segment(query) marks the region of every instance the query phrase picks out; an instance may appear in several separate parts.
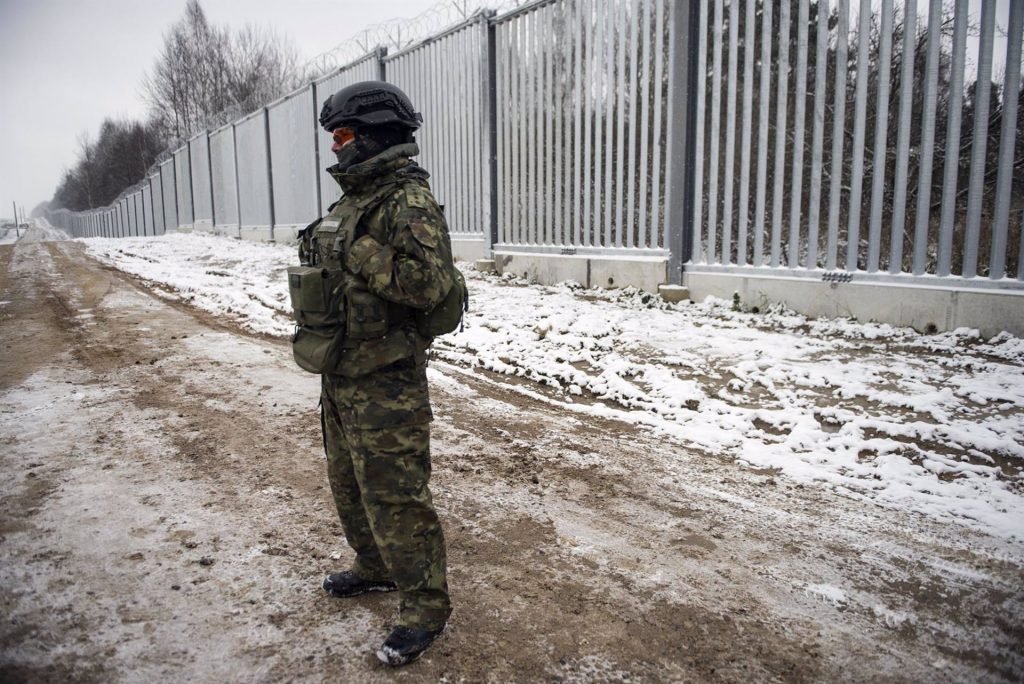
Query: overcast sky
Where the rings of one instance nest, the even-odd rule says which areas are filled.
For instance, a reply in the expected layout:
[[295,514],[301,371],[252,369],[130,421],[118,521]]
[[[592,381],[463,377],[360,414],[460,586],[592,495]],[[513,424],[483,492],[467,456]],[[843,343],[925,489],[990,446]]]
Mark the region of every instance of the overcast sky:
[[[83,131],[95,138],[103,118],[125,116],[143,120],[146,110],[139,88],[162,46],[162,35],[184,14],[185,0],[0,0],[0,217],[12,215],[12,200],[29,212],[40,202],[51,198],[64,170],[74,165],[78,138]],[[396,18],[413,18],[436,4],[437,0],[374,0],[370,2],[343,0],[201,0],[209,22],[236,30],[249,23],[273,29],[292,40],[303,62],[335,47],[364,28]]]

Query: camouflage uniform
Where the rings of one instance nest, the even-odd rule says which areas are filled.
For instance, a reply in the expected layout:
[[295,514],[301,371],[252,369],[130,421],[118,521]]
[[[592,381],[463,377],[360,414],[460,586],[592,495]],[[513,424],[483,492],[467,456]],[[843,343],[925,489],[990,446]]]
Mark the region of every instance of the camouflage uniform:
[[[370,296],[369,311],[387,307],[387,329],[381,335],[353,340],[348,330],[334,371],[322,374],[321,415],[330,486],[348,543],[357,554],[352,570],[367,580],[393,580],[400,591],[399,625],[434,630],[443,625],[451,612],[446,579],[446,554],[443,533],[427,487],[430,474],[429,431],[432,418],[426,376],[428,340],[419,335],[412,319],[413,309],[430,309],[441,301],[453,282],[454,267],[445,219],[426,182],[428,174],[409,159],[418,153],[415,143],[404,143],[343,171],[328,169],[345,193],[329,214],[303,233],[299,252],[328,270],[343,269],[360,297]],[[350,236],[344,233],[356,206],[361,215]],[[349,327],[364,320],[358,305]],[[345,305],[352,308],[355,295]]]

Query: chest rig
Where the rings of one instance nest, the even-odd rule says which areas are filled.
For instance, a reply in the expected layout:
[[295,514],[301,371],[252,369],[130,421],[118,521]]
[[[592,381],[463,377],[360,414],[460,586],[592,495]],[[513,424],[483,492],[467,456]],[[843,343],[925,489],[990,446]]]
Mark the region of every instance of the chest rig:
[[385,336],[391,328],[410,318],[406,308],[386,301],[371,292],[363,276],[351,272],[345,266],[347,256],[354,241],[366,233],[382,244],[389,242],[385,226],[364,221],[368,214],[379,207],[397,188],[396,183],[387,183],[362,196],[345,198],[331,206],[329,214],[300,232],[300,266],[288,268],[289,286],[293,315],[297,324],[292,340],[294,357],[299,366],[312,373],[333,373],[345,349],[355,349],[361,342]]

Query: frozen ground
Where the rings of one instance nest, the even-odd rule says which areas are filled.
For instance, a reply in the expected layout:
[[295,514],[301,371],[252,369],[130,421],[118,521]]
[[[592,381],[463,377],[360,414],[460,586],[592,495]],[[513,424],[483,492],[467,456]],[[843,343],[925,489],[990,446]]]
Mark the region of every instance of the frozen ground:
[[640,293],[546,288],[469,272],[474,305],[465,332],[438,341],[430,375],[434,407],[432,491],[445,531],[455,612],[448,633],[422,660],[397,675],[383,669],[372,654],[395,616],[394,595],[332,601],[318,588],[321,575],[351,562],[327,492],[317,410],[318,381],[290,361],[283,268],[293,260],[289,249],[195,235],[153,239],[22,242],[0,247],[0,558],[0,681],[507,682],[749,682],[753,681],[1014,682],[1024,678],[1024,542],[1021,538],[1021,363],[1018,339],[981,341],[966,332],[929,337],[879,326],[809,321],[779,311],[751,316],[719,303],[667,306]]
[[[826,488],[840,495],[913,510],[936,519],[1018,540],[1024,537],[1024,341],[1005,334],[984,342],[966,328],[942,335],[920,335],[911,330],[839,320],[813,320],[779,309],[757,314],[733,311],[730,301],[672,304],[635,290],[585,291],[571,283],[549,288],[467,270],[472,299],[465,330],[437,341],[436,355],[447,362],[524,380],[517,389],[574,413],[604,416],[633,423],[701,451],[777,472],[795,482]],[[296,260],[292,248],[193,234],[174,234],[158,238],[86,240],[88,253],[121,270],[145,278],[166,295],[258,332],[286,338],[292,330],[284,269]]]

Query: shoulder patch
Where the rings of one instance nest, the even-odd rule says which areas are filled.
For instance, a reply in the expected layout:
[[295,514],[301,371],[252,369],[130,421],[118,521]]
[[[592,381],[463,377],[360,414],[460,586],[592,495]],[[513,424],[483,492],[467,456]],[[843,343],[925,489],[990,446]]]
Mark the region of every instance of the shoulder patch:
[[409,184],[404,187],[408,207],[424,209],[431,209],[436,206],[436,202],[428,189],[418,184]]
[[412,234],[416,241],[430,248],[436,248],[439,242],[437,231],[424,221],[416,219],[409,222],[409,227]]

